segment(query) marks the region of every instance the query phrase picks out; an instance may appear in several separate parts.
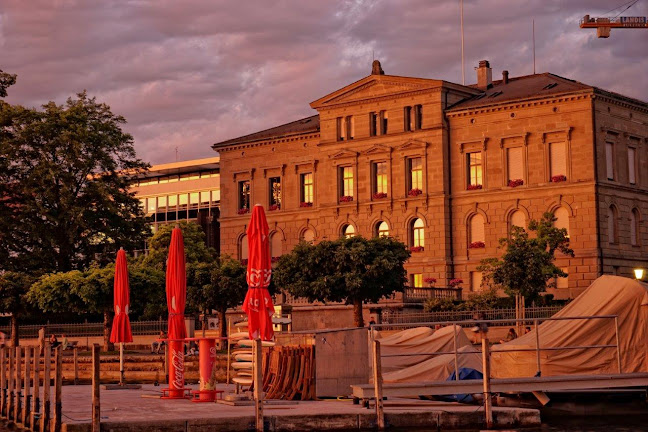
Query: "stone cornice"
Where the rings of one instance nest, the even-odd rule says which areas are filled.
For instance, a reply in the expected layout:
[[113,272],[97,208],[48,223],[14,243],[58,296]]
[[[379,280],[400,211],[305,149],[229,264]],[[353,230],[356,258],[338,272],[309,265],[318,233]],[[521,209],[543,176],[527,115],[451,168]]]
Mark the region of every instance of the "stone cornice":
[[524,99],[509,101],[504,101],[498,104],[494,104],[485,106],[473,107],[466,108],[462,110],[459,109],[445,112],[446,117],[462,117],[477,114],[490,113],[537,106],[542,105],[546,105],[577,100],[589,99],[594,97],[593,92],[581,93],[545,97]]
[[371,97],[366,99],[361,99],[345,102],[333,103],[318,107],[320,111],[325,111],[329,109],[335,109],[354,105],[365,104],[397,99],[406,96],[414,96],[424,94],[441,92],[442,88],[440,85],[439,87],[418,89],[419,90],[411,90],[380,96]]
[[222,152],[244,149],[276,144],[299,141],[306,140],[315,139],[320,137],[320,133],[310,133],[308,134],[301,134],[291,135],[283,137],[276,137],[271,139],[265,140],[261,140],[237,144],[226,146],[219,148],[214,149],[215,151]]

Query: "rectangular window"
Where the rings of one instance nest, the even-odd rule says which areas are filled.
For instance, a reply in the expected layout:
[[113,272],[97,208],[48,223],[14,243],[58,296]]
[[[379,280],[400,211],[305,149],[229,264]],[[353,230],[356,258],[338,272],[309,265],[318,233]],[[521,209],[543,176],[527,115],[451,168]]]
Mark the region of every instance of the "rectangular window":
[[219,189],[217,190],[212,190],[211,193],[211,201],[215,203],[220,201],[220,191]]
[[421,274],[412,274],[411,277],[411,287],[414,288],[423,288],[423,275]]
[[381,194],[381,198],[387,196],[388,179],[387,174],[387,162],[375,162],[373,165],[373,195]]
[[606,142],[606,171],[608,180],[615,180],[614,171],[614,144],[610,142]]
[[554,143],[550,143],[549,147],[550,157],[550,177],[561,176],[566,176],[566,146],[565,142],[556,142]]
[[141,198],[140,200],[139,198],[140,205],[140,209],[141,207],[142,211],[146,211],[146,207],[147,203],[146,202],[146,198]]
[[177,201],[178,203],[177,196],[178,195],[169,195],[168,198],[168,207],[169,207],[168,211],[172,211],[175,212],[177,207]]
[[468,186],[482,186],[483,182],[482,159],[482,152],[473,152],[467,154],[467,170]]
[[269,179],[269,203],[270,207],[273,207],[277,209],[281,208],[281,177],[273,177]]
[[336,120],[336,131],[337,141],[341,141],[345,139],[345,130],[344,126],[343,117],[338,117]]
[[197,192],[191,192],[189,195],[189,199],[190,207],[193,208],[197,208],[199,203],[199,193]]
[[355,133],[354,128],[354,120],[353,116],[347,116],[345,119],[346,139],[349,140],[353,140],[354,138]]
[[508,181],[517,180],[523,180],[523,147],[515,147],[513,148],[507,148],[507,161]]
[[158,212],[164,212],[166,211],[167,203],[167,197],[165,196],[161,196],[157,198],[158,202]]
[[476,292],[481,290],[482,280],[482,272],[476,271],[472,271],[474,272],[470,272],[470,289],[472,292]]
[[179,197],[179,209],[182,210],[186,210],[188,203],[188,194],[184,193],[186,194],[179,194],[178,199]]
[[404,107],[404,131],[411,131],[413,130],[412,125],[412,108],[411,106],[408,106]]
[[250,210],[250,181],[239,181],[238,184],[238,194],[239,198],[238,199],[239,209],[246,209]]
[[408,158],[408,172],[409,190],[413,190],[417,189],[423,191],[423,179],[422,158],[417,157],[415,158]]
[[384,135],[388,133],[388,116],[387,111],[383,110],[381,111],[380,112],[380,135]]
[[313,173],[304,173],[300,175],[301,191],[301,203],[313,204]]
[[[556,278],[556,288],[561,289],[565,289],[569,288],[569,285],[568,276],[566,277],[560,277]],[[563,271],[568,274],[568,269],[566,268],[562,268],[562,272]]]
[[349,201],[351,201],[353,197],[354,182],[353,173],[353,167],[349,166],[339,167],[339,172],[340,198],[343,202],[346,198]]
[[370,129],[369,133],[372,137],[377,135],[379,118],[377,113],[372,111],[369,115],[369,119]]
[[154,197],[150,197],[152,198],[148,198],[147,214],[152,214],[156,212],[156,198]]
[[209,204],[211,200],[210,197],[210,192],[208,191],[201,191],[200,194],[201,207],[208,207]]
[[414,129],[419,131],[422,127],[422,105],[417,105],[415,106],[414,107]]
[[636,149],[629,146],[628,151],[628,178],[630,184],[636,184]]

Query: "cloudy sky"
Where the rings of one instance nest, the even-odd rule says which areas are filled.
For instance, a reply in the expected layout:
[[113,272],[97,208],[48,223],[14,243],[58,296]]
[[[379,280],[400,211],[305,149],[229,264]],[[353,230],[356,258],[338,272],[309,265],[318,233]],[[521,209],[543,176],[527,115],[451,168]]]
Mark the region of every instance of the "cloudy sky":
[[[175,162],[177,146],[180,160],[214,156],[210,144],[312,115],[309,102],[369,74],[373,55],[380,60],[387,74],[442,79],[461,83],[459,0],[355,0],[343,1],[265,0],[223,1],[209,0],[1,0],[0,5],[0,70],[18,74],[18,84],[9,89],[7,101],[35,107],[49,100],[64,102],[66,98],[84,89],[128,119],[126,130],[134,135],[138,156],[152,163]],[[579,29],[578,20],[584,15],[615,16],[607,12],[626,0],[464,0],[466,84],[476,82],[474,68],[480,59],[490,60],[495,78],[506,68],[512,76],[532,74],[532,18],[535,22],[537,72],[547,71],[648,101],[648,30],[613,30],[610,39],[596,39],[594,30]],[[641,0],[623,15],[648,17],[648,0]]]

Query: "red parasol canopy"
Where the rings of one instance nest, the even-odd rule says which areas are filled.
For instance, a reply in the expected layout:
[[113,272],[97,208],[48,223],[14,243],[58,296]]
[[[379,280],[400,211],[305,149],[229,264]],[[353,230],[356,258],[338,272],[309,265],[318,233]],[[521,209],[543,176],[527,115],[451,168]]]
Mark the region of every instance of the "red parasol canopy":
[[113,321],[110,342],[112,343],[133,342],[129,316],[128,317],[130,301],[129,298],[129,285],[127,264],[125,251],[121,248],[117,254],[114,282],[114,306],[115,316]]
[[186,331],[184,321],[184,315],[186,299],[186,271],[184,246],[182,233],[180,227],[175,227],[172,232],[167,263],[166,280],[166,292],[169,315],[168,322],[168,339],[182,339],[186,338]]
[[271,279],[271,260],[269,246],[269,229],[263,207],[257,203],[253,209],[247,232],[249,256],[248,257],[247,280],[249,288],[242,308],[248,316],[248,326],[250,339],[260,338],[267,341],[273,339],[273,331],[271,317],[274,313],[274,305],[267,289]]

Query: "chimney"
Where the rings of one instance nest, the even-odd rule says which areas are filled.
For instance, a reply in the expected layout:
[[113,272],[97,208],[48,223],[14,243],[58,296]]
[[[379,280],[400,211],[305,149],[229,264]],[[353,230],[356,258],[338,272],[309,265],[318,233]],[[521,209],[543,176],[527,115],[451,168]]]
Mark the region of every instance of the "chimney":
[[509,72],[506,70],[505,69],[502,73],[502,83],[504,84],[508,84],[509,80]]
[[488,61],[486,60],[481,60],[477,69],[477,87],[483,90],[485,90],[492,87],[492,70]]

